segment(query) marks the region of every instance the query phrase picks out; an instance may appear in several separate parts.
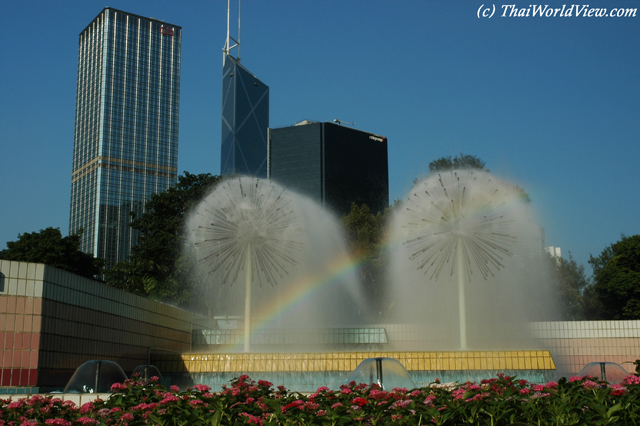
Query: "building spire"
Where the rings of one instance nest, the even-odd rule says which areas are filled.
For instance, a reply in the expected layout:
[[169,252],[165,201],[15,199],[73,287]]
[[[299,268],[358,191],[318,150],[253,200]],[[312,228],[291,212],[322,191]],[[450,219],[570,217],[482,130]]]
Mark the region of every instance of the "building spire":
[[230,34],[230,6],[231,0],[228,0],[227,15],[227,32],[225,44],[223,48],[223,66],[227,56],[234,57],[230,54],[232,49],[237,48],[237,55],[234,59],[238,62],[240,62],[240,22],[240,18],[241,0],[238,0],[238,20],[237,39],[233,38]]

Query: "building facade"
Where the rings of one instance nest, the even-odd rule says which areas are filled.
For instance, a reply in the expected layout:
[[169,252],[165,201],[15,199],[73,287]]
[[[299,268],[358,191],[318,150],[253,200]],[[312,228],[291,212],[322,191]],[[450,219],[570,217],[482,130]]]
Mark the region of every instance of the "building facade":
[[269,178],[294,191],[307,195],[341,215],[349,212],[353,202],[359,205],[367,204],[373,213],[383,211],[389,204],[387,138],[382,136],[329,122],[313,122],[305,120],[294,126],[270,129],[269,134]]
[[269,124],[269,88],[254,75],[240,64],[239,60],[228,54],[223,54],[221,150],[221,175],[238,174],[264,178],[267,174],[267,132]]
[[164,191],[176,182],[177,177],[181,34],[181,27],[107,7],[80,33],[70,215],[70,234],[82,232],[81,247],[83,251],[105,259],[108,267],[127,258],[131,247],[136,244],[138,234],[129,227],[132,217],[143,213],[145,203],[152,194]]

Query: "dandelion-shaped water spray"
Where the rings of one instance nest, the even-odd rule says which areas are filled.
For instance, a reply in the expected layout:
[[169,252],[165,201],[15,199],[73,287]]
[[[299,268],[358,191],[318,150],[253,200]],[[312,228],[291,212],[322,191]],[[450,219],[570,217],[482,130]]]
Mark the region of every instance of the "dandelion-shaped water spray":
[[514,188],[499,181],[486,172],[478,171],[460,170],[434,175],[415,186],[402,212],[404,243],[409,253],[409,259],[432,281],[457,275],[458,288],[460,338],[461,349],[467,349],[465,291],[465,282],[477,277],[486,280],[503,267],[504,258],[512,255],[508,247],[516,241],[509,233],[514,219],[508,202],[514,198]]
[[297,264],[296,256],[303,246],[299,236],[302,232],[299,218],[292,200],[283,188],[271,182],[247,177],[243,177],[222,183],[196,208],[198,226],[193,231],[194,244],[197,249],[199,263],[210,275],[219,272],[222,281],[221,285],[234,285],[243,269],[245,274],[245,303],[244,352],[250,352],[251,313],[251,292],[253,280],[257,280],[259,285],[268,284],[272,286],[289,274],[289,269]]

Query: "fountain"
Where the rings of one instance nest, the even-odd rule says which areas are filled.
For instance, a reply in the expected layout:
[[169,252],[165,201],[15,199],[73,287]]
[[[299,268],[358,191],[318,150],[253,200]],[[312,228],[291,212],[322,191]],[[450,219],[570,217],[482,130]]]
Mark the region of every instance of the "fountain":
[[[219,302],[214,310],[219,317],[236,318],[240,309],[239,296],[243,293],[235,289],[241,280],[244,285],[244,329],[243,344],[244,352],[251,352],[251,334],[270,328],[312,328],[338,326],[357,322],[357,313],[362,311],[360,288],[353,270],[344,267],[351,264],[338,223],[329,212],[309,199],[285,189],[273,182],[247,177],[224,181],[198,205],[189,223],[200,269],[209,285],[211,297]],[[252,328],[252,312],[257,312],[259,325]]]
[[312,391],[323,385],[341,383],[365,360],[360,372],[373,378],[373,364],[376,368],[376,380],[390,376],[379,370],[390,357],[399,360],[417,383],[424,385],[438,377],[452,380],[471,379],[501,371],[542,382],[547,371],[555,368],[548,351],[532,349],[525,330],[517,325],[529,320],[527,301],[538,309],[536,293],[544,293],[539,282],[522,278],[540,266],[526,251],[541,252],[541,240],[529,236],[537,232],[517,189],[484,172],[463,170],[430,177],[416,186],[409,199],[393,219],[389,235],[389,253],[392,259],[388,310],[378,324],[367,323],[364,298],[355,273],[359,263],[350,258],[337,220],[318,204],[269,181],[245,177],[231,178],[218,185],[196,208],[188,223],[202,282],[208,291],[215,317],[193,327],[192,353],[178,355],[158,355],[155,360],[163,374],[168,367],[173,380],[179,380],[179,371],[188,372],[191,381],[217,386],[244,373],[301,391]]
[[542,238],[531,218],[531,214],[519,188],[504,182],[485,171],[464,169],[433,174],[415,185],[406,201],[393,217],[390,232],[392,258],[391,277],[394,289],[392,304],[403,307],[391,318],[396,321],[430,325],[424,340],[426,346],[442,350],[495,349],[513,349],[528,345],[524,323],[550,306],[540,272],[542,268]]

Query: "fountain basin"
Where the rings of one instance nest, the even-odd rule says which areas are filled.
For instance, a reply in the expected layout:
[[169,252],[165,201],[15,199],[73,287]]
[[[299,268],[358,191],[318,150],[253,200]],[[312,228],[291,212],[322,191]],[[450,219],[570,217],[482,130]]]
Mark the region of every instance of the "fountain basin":
[[495,376],[502,373],[535,382],[544,382],[555,378],[555,364],[548,350],[526,350],[521,351],[421,351],[387,352],[383,351],[367,352],[278,353],[216,353],[152,354],[152,363],[158,367],[165,378],[170,377],[172,383],[184,387],[199,383],[208,385],[214,388],[224,385],[230,380],[243,374],[248,374],[254,380],[266,380],[278,385],[283,385],[292,391],[313,392],[319,387],[344,382],[362,361],[369,358],[395,358],[405,367],[418,386],[424,386],[438,379],[442,381],[477,381]]

